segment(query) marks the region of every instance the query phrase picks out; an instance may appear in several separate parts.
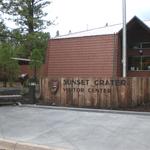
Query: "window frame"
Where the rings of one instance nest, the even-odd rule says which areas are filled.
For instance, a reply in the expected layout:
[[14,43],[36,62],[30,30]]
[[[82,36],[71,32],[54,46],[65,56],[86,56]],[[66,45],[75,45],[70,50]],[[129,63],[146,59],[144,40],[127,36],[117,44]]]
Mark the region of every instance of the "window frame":
[[[150,67],[149,69],[150,65],[146,66],[149,68],[146,70],[143,69],[144,65],[142,64],[144,64],[143,60],[145,59],[143,58],[149,58],[150,60],[150,55],[143,55],[145,56],[141,55],[142,56],[128,56],[128,71],[150,71]],[[138,68],[136,64],[134,67],[129,59],[131,58],[139,58],[139,62],[138,66],[139,66]],[[142,68],[142,69],[141,70],[141,68]]]
[[[150,42],[137,42],[139,43],[135,43],[131,48],[131,49],[135,50],[144,49],[142,50],[146,49],[144,50],[149,49],[150,49],[150,43]],[[149,45],[149,47],[144,47],[144,45],[147,45],[145,44]]]

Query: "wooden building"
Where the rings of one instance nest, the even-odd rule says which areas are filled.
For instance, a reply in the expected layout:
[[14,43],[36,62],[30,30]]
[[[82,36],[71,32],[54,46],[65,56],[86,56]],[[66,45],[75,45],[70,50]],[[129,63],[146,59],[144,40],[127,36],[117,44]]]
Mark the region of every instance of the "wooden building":
[[[66,35],[57,37],[53,39],[49,39],[48,46],[46,57],[45,72],[45,76],[50,77],[111,77],[122,77],[122,24],[117,25],[113,25],[111,26],[107,25],[104,27],[86,31],[82,32],[73,33]],[[150,22],[148,21],[144,22],[135,16],[127,24],[127,77],[150,77],[150,27],[149,29]]]
[[89,30],[84,32],[79,32],[57,37],[49,40],[46,57],[45,72],[46,77],[41,79],[41,98],[45,104],[55,104],[58,106],[88,107],[97,108],[114,108],[133,107],[141,105],[145,105],[150,102],[150,29],[146,24],[149,22],[143,22],[135,16],[134,18],[127,23],[127,76],[132,78],[122,78],[122,25],[120,24],[112,26],[107,26],[93,30]]

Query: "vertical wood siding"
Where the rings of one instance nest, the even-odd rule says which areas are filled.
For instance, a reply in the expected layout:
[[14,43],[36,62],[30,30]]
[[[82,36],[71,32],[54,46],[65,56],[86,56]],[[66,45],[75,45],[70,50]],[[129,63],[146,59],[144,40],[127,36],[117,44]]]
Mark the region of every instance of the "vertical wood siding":
[[[90,78],[74,77],[72,78],[47,78],[41,79],[41,88],[42,98],[44,103],[55,103],[56,105],[63,106],[87,107],[98,108],[111,108],[130,107],[145,104],[150,102],[150,78],[136,78],[138,77],[130,78],[119,78],[115,79],[116,85],[108,84],[101,85],[99,84],[94,84],[96,80],[97,81],[108,81],[115,80],[111,78],[98,78],[100,77]],[[52,94],[48,83],[53,79],[59,81],[59,88],[56,94]],[[84,83],[85,84],[64,84],[64,80],[75,81],[79,80],[80,81],[87,81],[88,79],[88,84]],[[74,89],[72,90],[65,90],[67,89]],[[120,83],[126,83],[124,84],[119,85],[121,84]],[[98,91],[94,90],[96,89],[100,90]]]

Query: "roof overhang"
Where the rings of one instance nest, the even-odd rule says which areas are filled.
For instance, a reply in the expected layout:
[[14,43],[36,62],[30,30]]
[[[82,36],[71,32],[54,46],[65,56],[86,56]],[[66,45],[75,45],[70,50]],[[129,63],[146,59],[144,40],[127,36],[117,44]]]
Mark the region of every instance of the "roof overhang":
[[10,59],[21,61],[27,62],[31,62],[31,59],[21,58],[17,58],[13,57]]
[[[136,16],[135,16],[125,25],[127,26],[127,30],[129,30],[133,28],[135,28],[133,27],[137,24],[141,26],[141,28],[142,28],[149,33],[150,33],[150,29],[148,25],[147,27],[147,24],[146,24]],[[118,34],[122,33],[122,29],[123,30],[122,28],[118,33],[120,33]]]

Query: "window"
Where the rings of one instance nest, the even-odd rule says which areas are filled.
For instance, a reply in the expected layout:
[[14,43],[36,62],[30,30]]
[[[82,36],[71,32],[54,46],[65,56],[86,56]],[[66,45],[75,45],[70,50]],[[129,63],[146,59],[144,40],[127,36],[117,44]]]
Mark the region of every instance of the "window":
[[144,49],[150,48],[150,43],[149,42],[145,42],[144,44],[143,42],[141,47]]
[[132,48],[136,50],[137,49],[150,49],[150,42],[139,42],[141,43],[137,43],[132,46]]
[[134,71],[145,70],[149,70],[150,72],[150,56],[132,56],[134,57],[129,57],[128,60],[128,70]]

